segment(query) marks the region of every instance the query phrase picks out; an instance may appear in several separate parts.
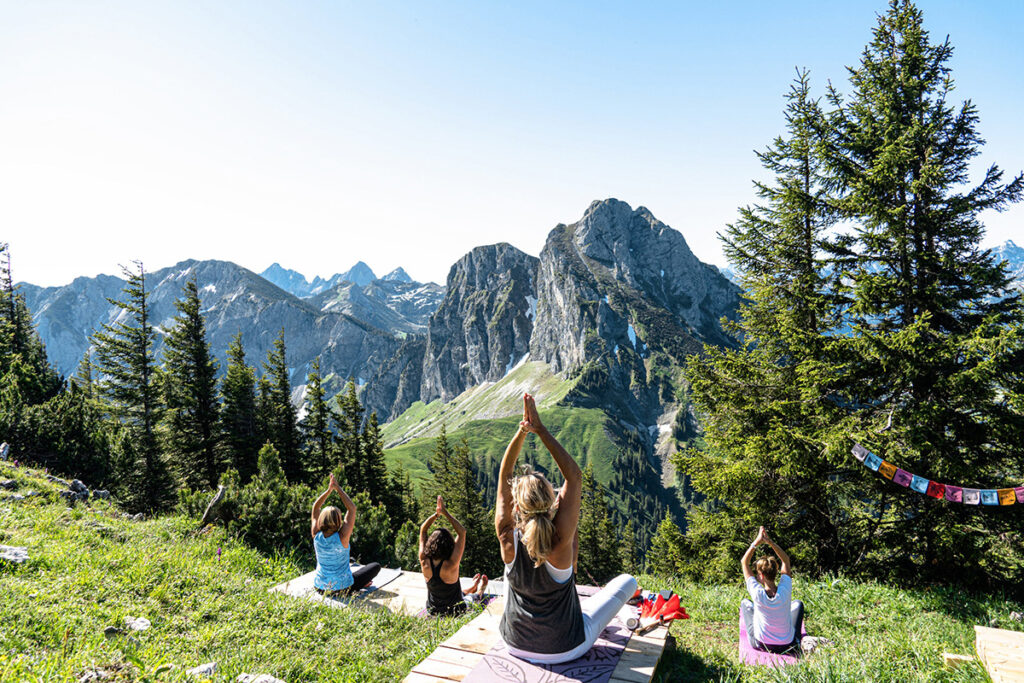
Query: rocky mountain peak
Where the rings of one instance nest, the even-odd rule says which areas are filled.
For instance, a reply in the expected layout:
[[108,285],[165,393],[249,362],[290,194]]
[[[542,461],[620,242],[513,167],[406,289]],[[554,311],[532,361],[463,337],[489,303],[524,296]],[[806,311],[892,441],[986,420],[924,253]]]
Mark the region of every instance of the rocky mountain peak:
[[449,272],[445,297],[429,322],[423,365],[421,400],[429,401],[439,397],[446,401],[480,382],[499,380],[528,352],[535,308],[535,285],[538,260],[506,243],[476,247],[460,259]]
[[412,278],[406,273],[402,267],[398,267],[381,278],[381,280],[390,282],[409,283],[413,282]]

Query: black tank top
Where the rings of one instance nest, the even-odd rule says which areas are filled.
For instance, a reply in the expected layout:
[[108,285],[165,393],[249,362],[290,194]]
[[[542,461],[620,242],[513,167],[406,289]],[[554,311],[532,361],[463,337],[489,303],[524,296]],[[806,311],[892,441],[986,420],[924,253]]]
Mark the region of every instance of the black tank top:
[[463,594],[459,580],[451,584],[445,583],[441,578],[440,573],[443,561],[436,565],[430,560],[432,575],[427,581],[428,594],[426,607],[429,613],[437,615],[450,615],[464,610],[466,606],[463,600]]
[[570,651],[585,640],[584,622],[573,573],[565,583],[559,583],[553,579],[545,566],[536,567],[516,533],[516,557],[506,576],[508,587],[503,615],[499,627],[501,635],[506,644],[519,650],[540,654],[556,654]]

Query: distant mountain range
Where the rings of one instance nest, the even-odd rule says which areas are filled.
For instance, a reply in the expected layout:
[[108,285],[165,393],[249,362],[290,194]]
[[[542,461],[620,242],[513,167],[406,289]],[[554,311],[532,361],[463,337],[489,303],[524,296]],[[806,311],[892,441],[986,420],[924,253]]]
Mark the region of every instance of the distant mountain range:
[[[361,287],[379,280],[370,267],[360,260],[350,269],[342,273],[338,273],[326,279],[317,276],[311,281],[297,271],[285,268],[276,262],[259,274],[265,279],[297,297],[306,298],[317,295],[334,288],[343,283],[352,283]],[[380,279],[386,282],[409,284],[414,282],[400,266]]]
[[[280,330],[284,328],[293,384],[303,386],[311,360],[320,354],[325,372],[334,374],[336,387],[349,376],[362,383],[401,346],[406,335],[425,332],[429,317],[441,300],[444,288],[432,283],[424,284],[399,279],[370,281],[362,286],[346,279],[310,298],[301,299],[258,275],[229,261],[186,261],[145,275],[150,294],[151,316],[158,331],[158,349],[175,313],[174,302],[181,297],[184,281],[196,277],[213,352],[223,363],[230,338],[240,331],[250,364],[259,365]],[[107,300],[122,298],[123,279],[102,274],[93,278],[78,278],[68,285],[44,288],[24,283],[20,285],[52,363],[65,375],[73,374],[90,346],[90,335],[103,324],[113,321],[120,311]],[[358,267],[349,272],[363,273]]]

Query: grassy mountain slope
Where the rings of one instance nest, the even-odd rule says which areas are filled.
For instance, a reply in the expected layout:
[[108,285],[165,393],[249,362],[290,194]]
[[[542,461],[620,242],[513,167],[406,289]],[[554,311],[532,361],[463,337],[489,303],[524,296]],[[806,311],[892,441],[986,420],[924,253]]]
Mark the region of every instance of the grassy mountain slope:
[[[23,565],[0,564],[0,683],[78,680],[94,668],[110,675],[107,680],[185,681],[184,669],[213,660],[221,666],[213,681],[232,681],[241,673],[268,673],[289,682],[396,681],[471,617],[423,619],[352,609],[335,610],[266,591],[270,586],[310,569],[312,554],[264,556],[216,529],[198,532],[195,522],[174,514],[138,523],[125,518],[114,505],[100,503],[68,509],[38,472],[0,462],[0,476],[17,480],[20,493],[33,488],[44,495],[19,501],[0,500],[0,544],[26,546],[31,559]],[[974,623],[1024,629],[1008,615],[1024,607],[993,596],[978,596],[944,589],[905,591],[877,584],[842,580],[804,581],[797,574],[794,594],[808,604],[808,631],[834,640],[838,645],[780,673],[737,663],[737,605],[744,594],[737,576],[718,586],[672,584],[693,618],[673,627],[678,647],[666,653],[653,680],[661,683],[687,681],[987,681],[977,663],[953,671],[942,667],[941,652],[972,652]],[[107,639],[102,631],[109,626],[122,626],[125,616],[144,616],[153,623],[148,631]],[[641,585],[650,590],[666,586],[665,582],[641,576]]]
[[494,383],[486,382],[469,389],[446,404],[439,399],[428,404],[418,401],[400,415],[383,427],[383,438],[387,447],[395,446],[419,437],[432,437],[438,434],[443,423],[449,432],[460,429],[472,421],[521,415],[523,393],[527,391],[536,395],[540,409],[555,407],[573,387],[576,381],[563,379],[553,374],[547,364],[541,362],[523,361],[518,364],[499,381]]

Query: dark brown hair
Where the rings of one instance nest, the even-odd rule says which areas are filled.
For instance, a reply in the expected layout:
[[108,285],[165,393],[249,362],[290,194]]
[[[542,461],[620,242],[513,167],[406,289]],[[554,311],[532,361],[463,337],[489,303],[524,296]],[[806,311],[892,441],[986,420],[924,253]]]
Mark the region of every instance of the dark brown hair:
[[454,549],[455,542],[453,537],[447,528],[439,528],[432,533],[425,544],[424,551],[427,557],[432,560],[446,561],[451,555]]

